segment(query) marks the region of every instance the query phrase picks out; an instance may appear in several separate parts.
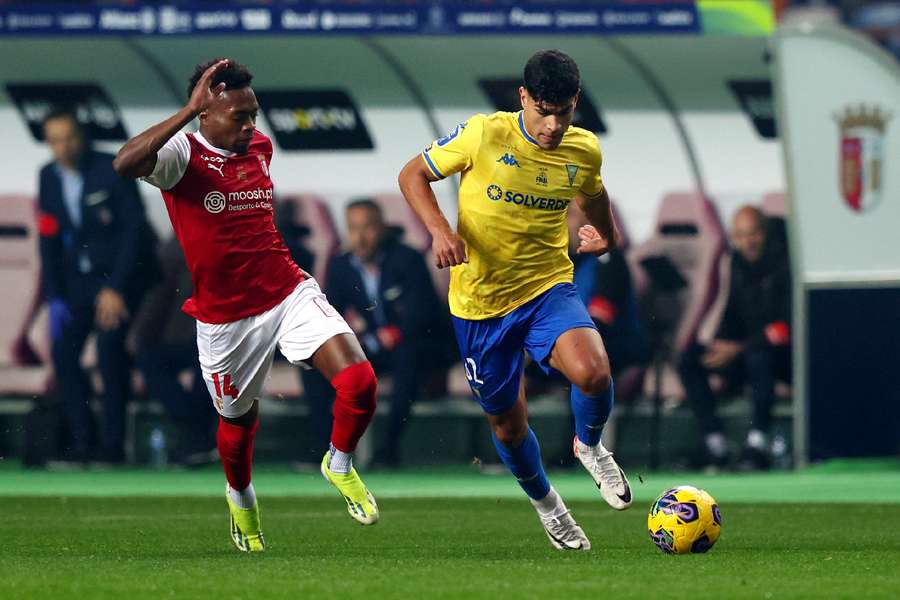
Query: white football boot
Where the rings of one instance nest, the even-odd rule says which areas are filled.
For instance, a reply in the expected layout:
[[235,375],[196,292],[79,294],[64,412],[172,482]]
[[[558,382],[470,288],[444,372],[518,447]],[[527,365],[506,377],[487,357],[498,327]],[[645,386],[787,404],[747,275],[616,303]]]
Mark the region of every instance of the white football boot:
[[613,508],[617,510],[624,510],[632,504],[632,492],[628,480],[623,471],[614,460],[612,453],[603,447],[602,442],[593,447],[583,444],[576,435],[573,442],[574,454],[590,474],[605,501]]
[[532,500],[549,541],[558,550],[590,550],[591,546],[590,542],[581,528],[576,522],[556,491],[552,487],[548,498],[555,500],[555,506],[546,513],[540,507],[541,502]]

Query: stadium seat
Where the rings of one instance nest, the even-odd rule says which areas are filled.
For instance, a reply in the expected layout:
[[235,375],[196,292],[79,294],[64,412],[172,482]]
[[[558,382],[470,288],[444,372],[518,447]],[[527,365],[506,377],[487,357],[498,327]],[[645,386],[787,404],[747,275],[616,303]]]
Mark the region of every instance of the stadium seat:
[[786,198],[784,192],[770,192],[763,197],[761,209],[768,216],[785,218],[787,215],[787,211]]
[[671,294],[678,305],[672,322],[674,350],[681,351],[694,341],[701,319],[713,301],[718,290],[719,261],[725,251],[726,243],[725,233],[716,209],[710,200],[695,192],[667,194],[663,199],[658,216],[654,234],[650,239],[635,247],[629,254],[629,259],[639,280],[636,284],[640,295],[646,295],[653,286],[646,259],[664,257],[669,260],[677,273],[684,281],[684,286]]
[[327,270],[331,260],[340,253],[340,238],[330,211],[326,202],[318,196],[307,194],[298,194],[279,197],[279,202],[292,204],[294,212],[293,217],[294,224],[307,227],[310,231],[309,237],[305,240],[307,248],[314,254],[313,276],[320,282],[324,283]]
[[[725,251],[726,238],[717,210],[710,200],[697,192],[669,193],[662,200],[654,232],[650,239],[634,247],[628,254],[628,260],[635,277],[635,283],[651,338],[656,346],[665,348],[666,366],[663,381],[663,395],[679,397],[684,394],[676,377],[672,377],[670,368],[677,355],[694,342],[704,317],[715,300],[719,287],[720,260]],[[652,378],[647,378],[647,383],[652,384]]]
[[40,298],[40,266],[35,199],[20,195],[0,195],[0,287],[4,294],[4,318],[0,320],[0,367],[3,371],[0,381],[0,394],[7,395],[13,394],[34,395],[41,394],[45,391],[49,370],[37,364],[49,362],[49,337],[45,318],[39,318]]

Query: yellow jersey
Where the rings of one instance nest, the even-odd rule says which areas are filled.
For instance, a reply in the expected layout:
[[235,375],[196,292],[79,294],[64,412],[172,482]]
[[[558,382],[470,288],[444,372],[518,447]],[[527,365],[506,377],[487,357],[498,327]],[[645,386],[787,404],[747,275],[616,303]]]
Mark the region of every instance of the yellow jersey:
[[448,135],[436,141],[423,152],[423,159],[436,177],[443,178],[457,172],[461,173],[458,208],[458,233],[466,244],[468,263],[452,267],[449,300],[451,313],[458,318],[480,320],[504,315],[558,284],[573,281],[573,265],[568,256],[568,235],[566,217],[569,204],[579,192],[588,197],[598,196],[603,188],[600,171],[602,157],[597,136],[586,130],[571,126],[565,133],[559,147],[551,151],[541,149],[525,127],[522,113],[497,112],[490,115],[477,114],[458,126]]

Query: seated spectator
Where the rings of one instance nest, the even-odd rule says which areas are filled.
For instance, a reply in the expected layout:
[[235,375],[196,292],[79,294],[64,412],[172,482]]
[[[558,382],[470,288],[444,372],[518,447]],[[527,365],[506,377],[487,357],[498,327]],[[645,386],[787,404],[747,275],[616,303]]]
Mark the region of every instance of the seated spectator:
[[[142,202],[135,183],[116,174],[112,167],[113,156],[95,151],[86,142],[75,114],[56,110],[44,118],[44,135],[54,159],[41,169],[39,181],[39,228],[43,291],[49,307],[53,362],[58,389],[73,442],[66,458],[79,462],[97,459],[103,462],[118,463],[124,462],[125,408],[130,392],[130,365],[124,342],[130,317],[136,310],[145,291],[158,277],[154,234],[146,220]],[[92,413],[90,409],[91,386],[81,367],[81,356],[87,337],[96,331],[98,363],[104,389],[101,444],[97,445]]]
[[[216,451],[215,428],[218,421],[216,412],[210,399],[201,371],[197,353],[195,320],[181,310],[181,306],[192,295],[192,281],[180,246],[176,237],[171,237],[160,249],[160,258],[163,274],[163,280],[148,292],[128,335],[128,346],[135,356],[144,379],[148,397],[161,402],[175,428],[176,436],[171,458],[173,463],[188,466],[194,466],[218,460]],[[181,383],[181,373],[190,370],[193,382],[187,387]]]
[[682,355],[679,362],[679,372],[685,389],[696,414],[703,437],[707,464],[722,466],[728,463],[729,454],[720,419],[716,416],[716,398],[710,386],[709,375],[714,372],[723,375],[732,386],[736,383],[749,382],[753,409],[752,419],[743,450],[742,466],[757,469],[766,468],[769,463],[768,437],[776,379],[789,379],[791,372],[790,337],[791,295],[791,280],[788,257],[776,219],[771,224],[756,207],[744,206],[734,216],[732,230],[731,276],[727,300],[722,321],[712,342],[706,346],[695,344]]
[[[400,461],[399,449],[402,435],[413,404],[417,398],[429,373],[448,364],[448,357],[453,355],[449,321],[444,304],[438,299],[423,254],[398,241],[398,232],[386,227],[380,206],[372,200],[362,199],[348,204],[346,214],[350,251],[334,259],[328,270],[325,291],[332,304],[344,317],[357,334],[377,372],[391,375],[393,385],[390,410],[384,444],[376,450],[375,463],[384,466],[397,466]],[[333,393],[326,381],[312,372],[304,372],[303,383],[314,414],[313,423],[319,423],[317,435],[328,436],[325,420]]]

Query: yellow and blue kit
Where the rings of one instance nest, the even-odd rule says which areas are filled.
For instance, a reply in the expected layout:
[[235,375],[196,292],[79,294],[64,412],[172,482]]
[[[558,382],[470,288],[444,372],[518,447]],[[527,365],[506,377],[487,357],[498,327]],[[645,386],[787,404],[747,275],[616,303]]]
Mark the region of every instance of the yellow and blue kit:
[[595,327],[573,286],[573,266],[568,254],[567,208],[579,193],[588,198],[597,196],[604,190],[600,175],[601,153],[595,134],[573,126],[566,131],[560,144],[554,151],[541,149],[525,127],[522,113],[499,112],[489,115],[477,114],[423,151],[423,159],[437,178],[460,172],[458,233],[466,244],[468,263],[452,267],[449,301],[462,357],[473,392],[487,412],[497,414],[511,407],[517,399],[523,349],[548,373],[550,352],[560,334],[575,327]]
[[551,151],[541,149],[525,128],[521,113],[498,112],[491,115],[476,115],[458,126],[449,135],[434,142],[422,155],[434,174],[441,178],[460,172],[458,233],[466,243],[469,262],[452,268],[449,301],[453,316],[468,319],[483,319],[506,314],[559,283],[572,281],[573,266],[568,257],[566,215],[568,206],[578,192],[588,197],[599,195],[603,185],[600,176],[601,155],[597,137],[591,132],[573,126],[567,130],[559,147]]

